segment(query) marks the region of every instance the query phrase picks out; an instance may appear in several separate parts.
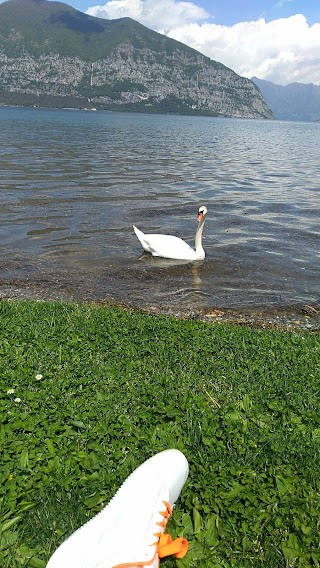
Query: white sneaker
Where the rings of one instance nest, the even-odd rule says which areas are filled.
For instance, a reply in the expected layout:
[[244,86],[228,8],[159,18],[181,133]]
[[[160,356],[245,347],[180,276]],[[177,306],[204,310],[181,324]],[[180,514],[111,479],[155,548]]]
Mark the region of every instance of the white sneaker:
[[159,568],[159,559],[173,553],[180,559],[185,555],[188,545],[186,539],[176,539],[173,543],[169,535],[164,535],[165,528],[175,503],[187,478],[189,469],[185,456],[179,450],[171,449],[157,454],[149,459],[136,469],[126,480],[106,507],[99,513],[69,537],[55,552],[47,564],[47,568],[125,568],[138,567]]

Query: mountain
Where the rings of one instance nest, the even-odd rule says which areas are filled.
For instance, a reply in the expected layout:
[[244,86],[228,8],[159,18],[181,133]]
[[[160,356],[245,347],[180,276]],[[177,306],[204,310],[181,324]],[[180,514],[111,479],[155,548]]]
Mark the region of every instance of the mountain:
[[320,121],[320,87],[311,83],[305,84],[296,82],[283,86],[267,81],[252,77],[252,81],[258,86],[269,107],[272,111],[276,119],[306,121]]
[[149,112],[167,112],[221,116],[253,117],[272,118],[272,114],[256,86],[249,80],[239,76],[230,69],[181,43],[153,31],[129,18],[109,20],[92,17],[76,10],[64,3],[45,0],[11,0],[0,4],[0,103],[83,108],[88,107]]

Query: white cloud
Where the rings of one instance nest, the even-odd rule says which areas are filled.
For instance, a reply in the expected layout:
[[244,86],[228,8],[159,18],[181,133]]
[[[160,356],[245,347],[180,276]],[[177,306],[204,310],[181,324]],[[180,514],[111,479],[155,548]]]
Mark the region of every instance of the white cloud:
[[320,24],[317,23],[310,27],[303,15],[299,14],[288,18],[275,20],[267,23],[264,19],[251,22],[241,22],[229,27],[208,23],[200,24],[194,23],[170,30],[169,36],[193,47],[211,58],[221,62],[230,67],[240,74],[248,77],[255,76],[281,84],[286,84],[294,81],[320,83]]
[[[305,17],[300,14],[267,22],[264,18],[249,22],[240,22],[231,26],[223,26],[212,23],[212,16],[194,3],[175,0],[111,0],[103,6],[95,6],[88,9],[87,14],[111,19],[128,16],[155,30],[190,46],[213,59],[222,63],[244,76],[249,77],[255,76],[281,84],[287,84],[294,81],[320,84],[320,22],[309,26]],[[281,4],[291,0],[279,0]]]
[[193,3],[188,1],[166,0],[112,0],[101,6],[97,5],[89,8],[85,13],[98,17],[112,19],[124,17],[130,17],[138,21],[148,27],[165,33],[173,29],[177,26],[186,25],[191,22],[204,20],[210,18],[210,14],[202,8]]

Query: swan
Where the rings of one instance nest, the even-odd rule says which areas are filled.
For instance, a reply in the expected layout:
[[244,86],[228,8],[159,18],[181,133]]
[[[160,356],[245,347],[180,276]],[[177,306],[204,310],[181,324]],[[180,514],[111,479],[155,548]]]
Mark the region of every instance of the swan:
[[184,241],[176,236],[157,234],[145,234],[135,226],[133,225],[134,231],[142,246],[145,251],[151,253],[153,256],[158,257],[181,260],[191,260],[189,261],[202,260],[205,258],[205,252],[202,246],[202,234],[204,226],[207,209],[205,206],[201,206],[198,211],[198,221],[199,223],[195,238],[195,250]]

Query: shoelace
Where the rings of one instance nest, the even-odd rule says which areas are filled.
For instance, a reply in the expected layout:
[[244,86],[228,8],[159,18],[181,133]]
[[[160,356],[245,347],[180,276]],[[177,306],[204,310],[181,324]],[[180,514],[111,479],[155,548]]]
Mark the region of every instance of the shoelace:
[[[173,540],[171,536],[164,532],[153,533],[159,540],[158,542],[154,543],[157,547],[157,552],[160,559],[166,557],[170,555],[174,555],[178,558],[183,558],[188,550],[188,541],[185,539],[180,537]],[[170,505],[167,501],[163,501],[165,507],[166,507],[165,511],[160,511],[160,514],[164,517],[163,521],[158,522],[157,525],[165,529],[168,522],[169,518],[172,514],[172,509]]]

